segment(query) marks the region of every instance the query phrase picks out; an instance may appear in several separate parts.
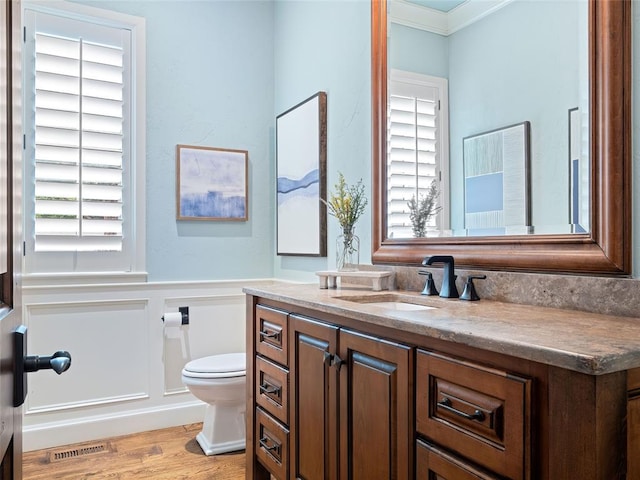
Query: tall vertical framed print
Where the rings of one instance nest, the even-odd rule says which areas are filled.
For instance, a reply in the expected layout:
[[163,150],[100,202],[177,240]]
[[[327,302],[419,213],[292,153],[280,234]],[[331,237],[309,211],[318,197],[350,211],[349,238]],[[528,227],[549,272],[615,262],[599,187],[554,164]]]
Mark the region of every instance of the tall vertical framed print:
[[325,92],[319,92],[276,117],[276,163],[277,199],[277,255],[326,256],[326,232],[327,216],[326,205],[320,200],[326,200],[327,113],[327,96]]

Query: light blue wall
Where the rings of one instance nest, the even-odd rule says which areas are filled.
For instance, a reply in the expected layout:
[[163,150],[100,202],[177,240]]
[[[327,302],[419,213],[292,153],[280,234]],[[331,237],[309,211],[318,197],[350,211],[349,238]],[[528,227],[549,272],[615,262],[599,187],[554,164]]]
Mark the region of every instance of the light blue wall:
[[[336,220],[329,216],[329,258],[275,257],[274,120],[276,115],[319,90],[328,91],[328,134],[328,187],[332,187],[340,170],[352,181],[362,177],[369,193],[371,173],[370,45],[369,2],[310,1],[306,2],[190,2],[105,1],[84,3],[147,17],[147,103],[147,229],[148,267],[152,280],[164,280],[277,277],[314,280],[314,271],[334,266]],[[179,226],[175,219],[175,145],[179,142],[249,149],[250,155],[250,221],[245,224],[208,224]],[[640,77],[640,12],[639,1],[634,0],[634,122],[633,131],[634,185],[640,184],[640,87],[636,88]],[[361,262],[370,263],[370,205],[357,227],[362,249]],[[640,275],[640,221],[634,221],[634,276]],[[179,77],[179,72],[200,64],[197,75]],[[634,212],[640,211],[640,191],[635,187],[633,195]]]
[[[147,48],[147,144],[146,174],[147,268],[151,281],[198,280],[271,277],[273,273],[274,236],[273,231],[274,213],[272,179],[273,169],[273,98],[274,88],[273,3],[266,1],[82,1],[81,3],[146,18]],[[175,184],[176,168],[175,149],[177,144],[200,145],[245,150],[249,151],[249,222],[193,222],[176,220]]]
[[445,78],[449,78],[449,44],[448,37],[394,23],[391,23],[388,50],[388,61],[391,68]]
[[[327,91],[328,146],[327,159],[328,188],[331,192],[338,177],[338,172],[342,172],[349,183],[356,183],[361,177],[370,199],[371,145],[370,20],[370,3],[365,1],[277,1],[275,7],[275,115],[279,114],[319,91]],[[317,280],[313,272],[335,267],[335,239],[338,234],[338,224],[334,217],[328,216],[328,258],[275,256],[275,277],[299,280]],[[370,263],[371,253],[371,204],[356,225],[356,233],[360,238],[360,263]],[[274,164],[270,178],[276,176]]]

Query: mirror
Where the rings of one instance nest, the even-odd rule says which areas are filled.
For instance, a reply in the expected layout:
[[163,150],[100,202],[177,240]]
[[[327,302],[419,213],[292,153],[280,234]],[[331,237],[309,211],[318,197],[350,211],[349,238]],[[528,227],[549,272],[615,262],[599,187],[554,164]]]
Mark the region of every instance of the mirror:
[[[389,110],[387,48],[388,22],[386,1],[372,1],[372,88],[373,154],[372,178],[374,219],[372,237],[373,263],[418,265],[425,256],[436,254],[450,254],[456,256],[456,263],[469,267],[533,271],[551,271],[579,273],[628,274],[630,270],[630,121],[630,72],[631,68],[630,47],[630,1],[604,2],[589,0],[588,5],[588,26],[583,29],[589,39],[584,71],[588,73],[588,99],[583,107],[588,125],[584,153],[590,160],[588,171],[582,178],[588,178],[590,212],[583,211],[585,229],[567,229],[579,233],[546,233],[532,235],[523,230],[513,235],[499,235],[489,230],[487,236],[422,238],[406,238],[390,235],[388,214],[387,117]],[[464,193],[458,192],[452,200],[452,205],[463,203]],[[456,168],[460,170],[461,157],[458,153]],[[475,141],[476,134],[468,136]]]
[[[418,236],[465,236],[529,234],[584,233],[589,232],[588,81],[588,1],[533,2],[529,0],[463,1],[448,2],[439,10],[419,5],[411,0],[388,0],[388,105],[389,125],[387,157],[387,234],[389,238],[410,238]],[[432,182],[438,191],[439,212],[428,219],[429,228],[416,228],[429,211],[429,189]],[[418,210],[415,198],[420,198],[424,208]]]

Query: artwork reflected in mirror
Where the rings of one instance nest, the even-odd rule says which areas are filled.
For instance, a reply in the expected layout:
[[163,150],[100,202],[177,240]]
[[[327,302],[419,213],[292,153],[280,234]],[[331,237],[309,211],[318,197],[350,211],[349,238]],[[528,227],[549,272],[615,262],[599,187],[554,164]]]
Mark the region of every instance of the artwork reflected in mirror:
[[[584,0],[548,2],[509,0],[502,2],[455,1],[441,10],[402,0],[389,0],[388,53],[387,170],[385,179],[387,188],[387,239],[413,238],[422,233],[427,237],[486,236],[583,233],[589,232],[589,143],[585,132],[589,132],[588,2]],[[519,181],[518,186],[505,184],[503,189],[524,200],[526,217],[517,228],[469,228],[468,180],[465,171],[465,139],[521,123],[526,119],[530,123],[530,167],[527,171],[530,183]],[[425,231],[412,228],[410,200],[425,198],[434,180],[438,189],[437,212],[429,217]],[[492,197],[495,192],[474,190],[477,198]],[[482,215],[499,217],[497,208]],[[487,166],[497,159],[476,159]],[[567,111],[573,113],[567,123]]]
[[464,216],[466,235],[473,236],[520,235],[531,233],[530,204],[530,122],[523,123],[467,137],[463,141],[464,193]]

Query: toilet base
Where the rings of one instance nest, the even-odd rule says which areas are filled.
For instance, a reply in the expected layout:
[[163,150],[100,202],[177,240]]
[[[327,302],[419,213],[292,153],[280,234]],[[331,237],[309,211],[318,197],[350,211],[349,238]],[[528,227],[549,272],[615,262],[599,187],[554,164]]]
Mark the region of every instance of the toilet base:
[[236,451],[244,450],[246,446],[246,442],[244,438],[242,440],[238,440],[234,442],[230,442],[211,444],[202,431],[197,434],[196,439],[206,456],[214,455]]
[[245,448],[246,444],[245,433],[245,406],[244,401],[241,404],[235,403],[229,404],[223,403],[207,404],[206,411],[202,431],[197,434],[196,438],[205,455],[213,455],[246,449]]

